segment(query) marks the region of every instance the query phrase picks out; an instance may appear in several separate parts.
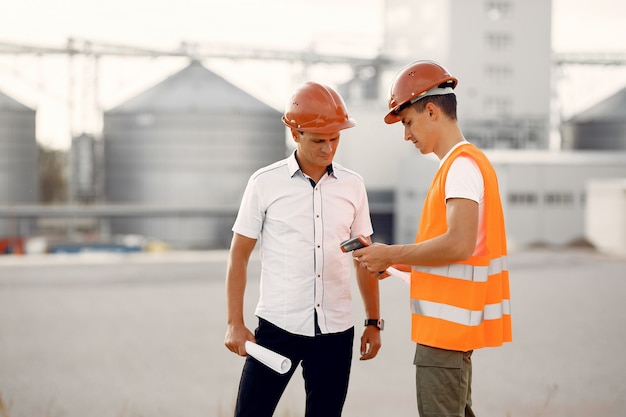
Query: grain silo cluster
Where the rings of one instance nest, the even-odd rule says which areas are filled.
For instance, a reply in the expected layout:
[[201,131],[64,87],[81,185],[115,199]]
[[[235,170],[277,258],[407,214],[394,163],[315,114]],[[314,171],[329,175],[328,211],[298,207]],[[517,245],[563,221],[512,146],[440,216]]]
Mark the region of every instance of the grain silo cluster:
[[568,149],[618,150],[626,151],[626,87],[618,92],[566,121],[562,124],[563,148]]
[[[104,152],[89,152],[86,157],[103,161],[90,161],[86,166],[103,168],[101,173],[87,176],[102,181],[102,194],[80,202],[72,216],[50,207],[28,208],[29,213],[5,213],[0,219],[0,239],[37,235],[37,221],[50,216],[70,218],[93,218],[98,227],[94,232],[100,241],[111,241],[115,236],[133,235],[164,242],[170,247],[179,249],[222,248],[228,246],[236,210],[248,178],[254,170],[286,156],[285,129],[280,120],[281,113],[240,89],[203,66],[200,62],[192,61],[187,67],[124,103],[104,113],[102,142]],[[35,111],[0,92],[0,201],[9,208],[14,204],[24,208],[39,203],[39,180],[38,151],[35,129]],[[73,230],[67,238],[73,249],[82,240]],[[120,214],[120,210],[109,207],[132,207],[129,212]],[[98,189],[78,182],[82,189]],[[215,208],[222,208],[220,215],[214,215]],[[74,167],[72,178],[80,174]],[[87,214],[96,206],[94,215]]]
[[[36,111],[19,102],[0,91],[0,201],[4,204],[12,205],[28,203],[35,203],[39,201],[38,152],[35,130],[36,123]],[[4,236],[14,236],[32,232],[32,222],[9,218],[0,218],[0,240]]]
[[[108,203],[127,203],[158,206],[205,205],[237,205],[250,174],[260,167],[285,156],[285,131],[280,119],[280,113],[207,69],[198,62],[194,62],[157,85],[104,114],[105,172],[105,195]],[[138,234],[163,240],[177,247],[191,248],[208,247],[226,247],[230,240],[233,216],[220,218],[194,217],[164,218],[160,217],[116,219],[111,221],[111,232],[117,234]]]

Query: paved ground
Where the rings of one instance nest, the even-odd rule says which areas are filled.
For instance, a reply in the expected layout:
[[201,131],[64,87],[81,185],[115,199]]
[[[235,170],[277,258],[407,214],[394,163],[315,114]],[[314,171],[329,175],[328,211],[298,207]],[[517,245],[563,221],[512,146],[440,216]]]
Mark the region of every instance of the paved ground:
[[[0,258],[0,393],[12,417],[171,417],[230,416],[243,360],[224,349],[225,312],[224,293],[225,251],[200,253],[175,253],[162,256],[137,255]],[[585,249],[545,250],[520,251],[510,255],[514,342],[502,348],[477,351],[474,356],[474,404],[479,417],[579,417],[593,415],[622,417],[626,412],[626,361],[622,352],[626,336],[626,259],[610,258]],[[368,362],[355,361],[344,417],[392,416],[401,417],[416,416],[412,360],[413,346],[409,339],[408,289],[399,281],[392,278],[382,283],[382,306],[387,325],[379,358]],[[303,385],[300,373],[296,373],[276,413],[277,417],[302,416]],[[253,278],[247,294],[249,323],[254,323],[252,312],[258,284]],[[357,296],[354,309],[359,323],[364,314]],[[251,262],[252,276],[258,269],[258,261]]]

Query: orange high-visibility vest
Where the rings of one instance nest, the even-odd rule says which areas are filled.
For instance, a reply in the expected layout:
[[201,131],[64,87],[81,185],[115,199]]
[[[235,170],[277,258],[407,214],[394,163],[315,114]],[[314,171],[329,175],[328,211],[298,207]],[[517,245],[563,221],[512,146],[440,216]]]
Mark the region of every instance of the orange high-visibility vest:
[[461,155],[469,156],[476,161],[484,179],[484,192],[486,239],[486,256],[472,256],[467,260],[451,264],[431,267],[413,266],[411,276],[412,339],[417,343],[448,350],[465,351],[491,346],[499,346],[512,340],[509,281],[508,272],[505,226],[496,174],[491,164],[483,153],[472,144],[464,144],[455,149],[438,170],[429,189],[421,216],[416,243],[431,239],[445,233],[447,229],[445,193],[445,182],[450,167],[455,158]]

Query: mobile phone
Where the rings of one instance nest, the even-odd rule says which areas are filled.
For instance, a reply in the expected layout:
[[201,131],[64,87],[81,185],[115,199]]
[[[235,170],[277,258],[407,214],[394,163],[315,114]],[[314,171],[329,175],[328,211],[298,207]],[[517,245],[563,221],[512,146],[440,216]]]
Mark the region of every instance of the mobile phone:
[[363,235],[357,236],[344,241],[340,244],[342,252],[350,252],[354,250],[369,246],[369,243]]

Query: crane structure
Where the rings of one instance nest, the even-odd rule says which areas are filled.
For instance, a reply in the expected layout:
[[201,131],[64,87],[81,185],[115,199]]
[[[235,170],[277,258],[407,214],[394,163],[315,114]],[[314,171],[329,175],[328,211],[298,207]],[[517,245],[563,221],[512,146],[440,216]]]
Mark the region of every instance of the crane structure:
[[247,60],[264,60],[299,61],[311,63],[342,64],[361,66],[390,63],[390,60],[379,57],[372,58],[318,53],[314,49],[302,50],[290,50],[264,49],[242,45],[219,43],[194,43],[182,42],[178,48],[170,50],[106,43],[74,38],[68,38],[66,46],[58,47],[18,44],[0,41],[0,54],[22,54],[43,55],[47,54],[68,55],[82,55],[98,57],[105,56],[140,57],[186,57],[193,59],[217,58]]
[[[362,73],[375,77],[384,69],[403,64],[383,54],[369,57],[325,54],[317,52],[313,47],[299,50],[274,49],[223,43],[198,43],[182,42],[178,47],[171,49],[160,49],[129,45],[123,45],[77,38],[68,38],[66,44],[59,47],[6,42],[0,41],[0,55],[28,55],[38,57],[59,56],[68,58],[67,87],[66,97],[60,98],[68,109],[69,135],[73,137],[86,131],[88,125],[96,125],[96,131],[100,128],[101,110],[99,102],[99,81],[100,75],[99,60],[104,57],[114,57],[126,59],[149,58],[183,58],[202,61],[206,59],[240,61],[271,61],[301,65],[301,70],[305,75],[310,67],[320,64],[348,66],[355,77]],[[558,68],[570,66],[626,66],[626,52],[570,52],[552,54],[552,65]],[[76,71],[73,61],[80,57],[86,60],[82,69]]]
[[[368,74],[377,74],[385,67],[393,64],[392,60],[381,55],[370,57],[335,55],[317,52],[313,47],[300,50],[275,49],[223,43],[196,43],[182,42],[178,47],[171,49],[161,49],[94,41],[76,38],[68,38],[65,45],[56,47],[52,46],[13,43],[0,41],[0,55],[29,56],[43,58],[54,56],[67,58],[67,90],[65,94],[55,94],[56,99],[61,99],[62,103],[68,110],[69,134],[73,137],[86,131],[85,125],[99,125],[101,114],[99,99],[100,59],[106,57],[129,59],[146,58],[150,59],[165,58],[183,58],[200,61],[208,60],[253,61],[257,62],[268,61],[280,62],[292,65],[299,64],[303,75],[312,67],[319,64],[348,66],[353,74],[357,75],[364,71]],[[81,57],[83,66],[76,70],[75,61]],[[19,69],[9,68],[14,73],[20,73]]]

